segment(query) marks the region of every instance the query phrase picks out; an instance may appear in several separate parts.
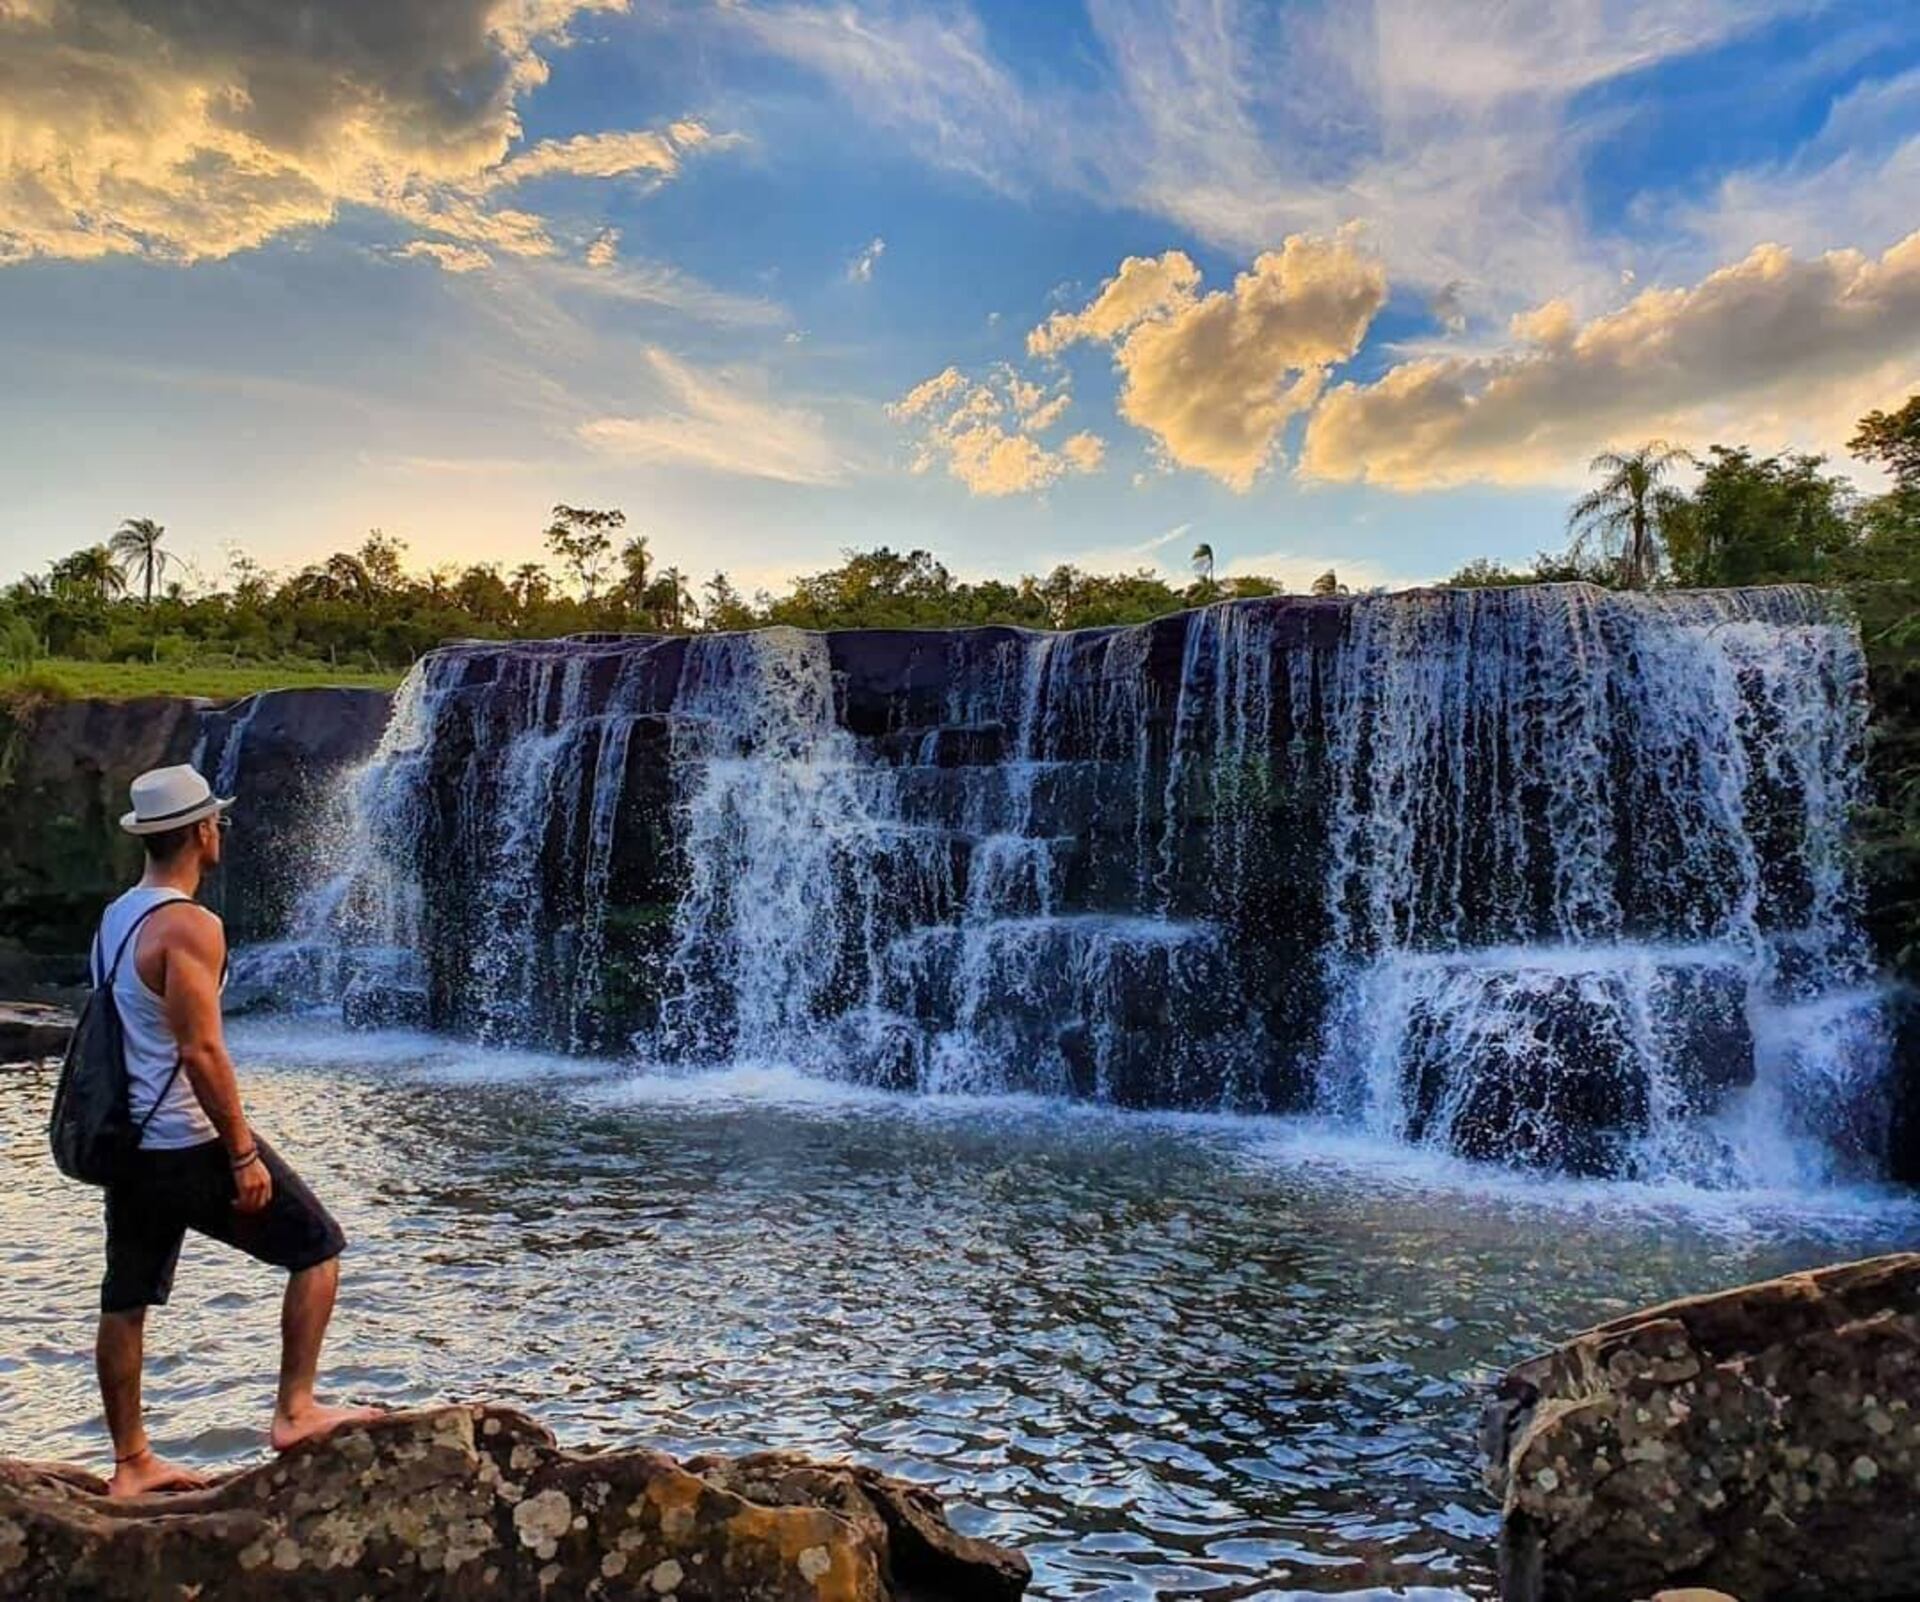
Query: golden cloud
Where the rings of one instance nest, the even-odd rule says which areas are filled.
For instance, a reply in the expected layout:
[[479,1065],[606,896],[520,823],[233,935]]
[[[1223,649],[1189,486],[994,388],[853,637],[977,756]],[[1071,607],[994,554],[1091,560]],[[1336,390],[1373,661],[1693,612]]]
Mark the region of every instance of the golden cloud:
[[618,260],[620,232],[617,228],[608,227],[600,230],[588,245],[584,254],[584,260],[589,267],[600,269],[612,268]]
[[1735,437],[1770,446],[1837,444],[1846,425],[1863,411],[1907,392],[1920,354],[1920,232],[1875,257],[1839,250],[1806,260],[1770,243],[1686,288],[1645,290],[1619,309],[1580,325],[1569,306],[1555,301],[1513,320],[1517,347],[1492,354],[1432,357],[1402,363],[1370,385],[1345,384],[1330,392],[1309,421],[1299,467],[1304,477],[1413,490],[1477,482],[1524,484],[1577,481],[1595,451],[1656,436],[1692,446]]
[[475,246],[455,244],[441,241],[415,240],[395,252],[399,258],[431,261],[444,270],[455,274],[482,270],[492,265],[492,257],[485,251]]
[[[520,132],[516,101],[547,77],[541,48],[565,42],[567,25],[584,11],[624,9],[625,0],[340,0],[325,6],[212,7],[186,0],[37,0],[0,5],[0,264],[38,257],[86,259],[123,253],[185,263],[228,256],[299,228],[326,225],[344,203],[373,207],[444,239],[512,254],[547,255],[555,248],[538,216],[487,203],[486,192],[549,173],[604,177],[642,171],[664,181],[710,134],[696,122],[544,142],[510,156]],[[455,251],[438,260],[473,262]]]
[[1034,437],[1055,425],[1071,403],[1065,379],[1053,394],[1001,363],[983,381],[973,382],[952,365],[914,388],[887,409],[896,421],[918,425],[921,430],[910,470],[920,474],[940,464],[973,495],[992,497],[1041,491],[1069,475],[1096,472],[1104,460],[1105,442],[1090,432],[1075,433],[1054,451]]
[[630,130],[585,134],[564,140],[545,140],[492,168],[482,176],[486,188],[501,187],[551,175],[609,178],[645,171],[665,179],[680,171],[683,154],[711,141],[710,132],[696,122],[681,122],[666,130]]
[[1029,351],[1045,356],[1081,339],[1112,341],[1122,382],[1118,409],[1127,420],[1152,435],[1172,463],[1207,472],[1238,491],[1247,491],[1269,461],[1287,420],[1310,407],[1319,395],[1329,365],[1353,355],[1386,297],[1386,277],[1381,264],[1344,231],[1327,239],[1297,234],[1258,258],[1228,289],[1199,295],[1199,272],[1183,253],[1171,250],[1158,258],[1129,258],[1082,311],[1057,313],[1029,335]]
[[1037,357],[1052,355],[1077,340],[1116,340],[1144,321],[1190,305],[1202,275],[1186,253],[1171,249],[1158,258],[1128,257],[1091,303],[1078,312],[1057,312],[1027,335],[1028,354]]

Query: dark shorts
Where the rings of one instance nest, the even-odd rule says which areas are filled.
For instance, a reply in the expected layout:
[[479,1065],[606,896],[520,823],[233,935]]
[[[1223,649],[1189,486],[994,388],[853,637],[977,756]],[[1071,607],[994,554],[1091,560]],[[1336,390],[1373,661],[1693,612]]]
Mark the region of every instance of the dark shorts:
[[271,1201],[261,1213],[243,1214],[233,1207],[236,1191],[228,1155],[219,1141],[175,1150],[142,1150],[106,1193],[106,1270],[101,1289],[101,1311],[118,1312],[167,1303],[184,1234],[188,1229],[241,1250],[256,1259],[291,1272],[312,1267],[338,1256],[347,1244],[340,1227],[308,1187],[264,1139],[255,1139],[272,1179]]

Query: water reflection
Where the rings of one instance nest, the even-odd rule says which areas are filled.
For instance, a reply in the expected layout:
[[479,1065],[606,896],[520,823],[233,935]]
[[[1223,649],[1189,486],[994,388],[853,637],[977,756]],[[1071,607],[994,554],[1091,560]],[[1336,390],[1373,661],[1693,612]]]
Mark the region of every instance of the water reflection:
[[[1575,1327],[1657,1298],[1890,1246],[1916,1223],[1910,1206],[1857,1199],[1771,1212],[1721,1199],[1710,1212],[1597,1188],[1477,1190],[1337,1160],[1310,1134],[1215,1119],[1159,1120],[1026,1103],[894,1101],[753,1071],[689,1086],[412,1041],[338,1042],[256,1033],[249,1055],[279,1064],[250,1081],[258,1117],[338,1212],[355,1242],[328,1369],[346,1391],[406,1402],[483,1396],[529,1406],[569,1440],[641,1440],[679,1450],[785,1445],[854,1455],[957,1496],[966,1528],[1023,1545],[1047,1597],[1261,1596],[1428,1585],[1427,1597],[1487,1594],[1491,1508],[1478,1486],[1471,1442],[1480,1389],[1497,1367]],[[0,1356],[0,1452],[101,1458],[89,1346],[100,1251],[96,1198],[56,1179],[41,1147],[48,1076],[28,1073],[0,1095],[0,1256],[9,1286]],[[153,1318],[147,1397],[160,1450],[207,1461],[258,1450],[275,1359],[272,1280],[203,1242],[188,1242],[174,1306]]]

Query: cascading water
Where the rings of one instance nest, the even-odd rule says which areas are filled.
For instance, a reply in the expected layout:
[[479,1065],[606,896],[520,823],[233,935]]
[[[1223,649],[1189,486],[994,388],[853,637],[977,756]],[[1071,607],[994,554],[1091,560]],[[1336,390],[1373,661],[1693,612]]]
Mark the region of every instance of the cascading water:
[[764,1058],[901,1088],[1040,1091],[1120,1102],[1333,1114],[1384,1136],[1477,1156],[1592,1172],[1683,1175],[1713,1184],[1871,1168],[1889,1046],[1854,905],[1846,829],[1862,783],[1863,671],[1856,635],[1816,594],[1791,588],[1646,596],[1554,587],[1227,603],[1136,627],[1075,632],[797,633],[458,646],[431,655],[407,682],[381,750],[354,782],[345,869],[309,897],[304,915],[314,971],[351,1012],[684,1063]]

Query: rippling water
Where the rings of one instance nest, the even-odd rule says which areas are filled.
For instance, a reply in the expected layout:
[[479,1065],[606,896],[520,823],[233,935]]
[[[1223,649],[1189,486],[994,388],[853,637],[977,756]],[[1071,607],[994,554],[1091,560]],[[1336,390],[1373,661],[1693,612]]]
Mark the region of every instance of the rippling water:
[[[353,1241],[326,1370],[335,1391],[404,1403],[479,1397],[527,1405],[569,1442],[636,1440],[680,1450],[786,1445],[855,1456],[946,1491],[962,1526],[1024,1547],[1044,1598],[1283,1597],[1300,1590],[1439,1598],[1489,1594],[1493,1508],[1478,1484],[1472,1434],[1482,1387],[1505,1364],[1586,1324],[1656,1299],[1898,1246],[1920,1233],[1920,1208],[1893,1197],[1728,1195],[1505,1180],[1368,1148],[1308,1125],[1118,1114],[1025,1101],[936,1101],[865,1095],[771,1068],[680,1081],[405,1037],[336,1037],[279,1025],[240,1033],[253,1114],[337,1212]],[[97,1198],[54,1175],[40,1135],[52,1075],[27,1069],[0,1080],[0,1454],[104,1459],[89,1353],[101,1250]],[[269,1272],[190,1238],[171,1307],[149,1322],[150,1427],[162,1452],[209,1463],[260,1451],[276,1361],[276,1284]]]

